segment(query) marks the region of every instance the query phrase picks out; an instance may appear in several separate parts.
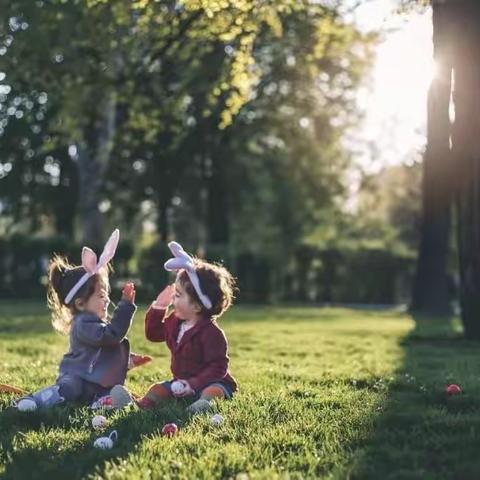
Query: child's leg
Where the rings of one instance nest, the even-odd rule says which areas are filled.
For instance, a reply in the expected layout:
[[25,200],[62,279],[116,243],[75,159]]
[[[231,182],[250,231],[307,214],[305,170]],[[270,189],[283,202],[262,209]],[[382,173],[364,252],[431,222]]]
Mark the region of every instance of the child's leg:
[[79,377],[71,375],[64,375],[57,380],[57,385],[59,388],[59,392],[60,396],[64,398],[66,402],[70,402],[78,400],[81,398],[83,391],[84,380]]
[[219,400],[232,397],[232,392],[222,383],[219,382],[208,385],[202,390],[200,394],[200,398],[191,404],[187,409],[188,412],[192,414],[196,414],[204,412],[210,409],[212,405],[212,400],[217,399]]
[[95,400],[109,395],[111,389],[106,387],[101,386],[101,385],[84,380],[83,382],[81,395],[80,400],[89,404]]
[[110,393],[112,400],[112,406],[118,409],[122,408],[135,402],[141,409],[150,409],[154,407],[163,400],[168,398],[172,398],[173,396],[170,389],[171,382],[167,381],[159,384],[155,384],[151,386],[146,394],[141,398],[136,400],[124,385],[117,385],[112,388]]
[[158,384],[153,384],[149,389],[145,395],[136,402],[140,408],[147,409],[153,408],[164,400],[174,398],[170,388],[171,382],[166,381]]
[[[17,408],[22,411],[32,411],[38,408],[49,408],[69,400],[69,398],[64,396],[65,394],[69,395],[70,391],[67,389],[61,390],[61,386],[57,382],[57,384],[45,387],[33,393],[14,402]],[[73,392],[73,387],[71,391]]]
[[224,388],[219,384],[213,384],[206,387],[206,388],[202,390],[200,398],[209,401],[215,398],[219,399],[223,399],[226,397],[226,393]]
[[131,404],[136,403],[141,409],[148,409],[152,408],[163,399],[170,398],[172,397],[169,387],[164,385],[171,382],[165,382],[162,384],[155,384],[151,386],[145,396],[137,399],[131,394],[125,386],[121,385],[117,385],[112,388],[110,392],[113,407],[119,409]]

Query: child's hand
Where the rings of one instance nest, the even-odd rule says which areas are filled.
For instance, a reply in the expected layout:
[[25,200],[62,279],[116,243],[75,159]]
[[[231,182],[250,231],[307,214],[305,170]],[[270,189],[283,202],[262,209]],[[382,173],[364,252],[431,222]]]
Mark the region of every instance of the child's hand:
[[195,392],[191,387],[188,381],[179,379],[178,381],[182,383],[183,383],[184,387],[185,387],[181,392],[176,394],[177,393],[172,392],[173,395],[178,398],[189,396],[193,395]]
[[153,305],[154,308],[162,309],[166,309],[171,303],[175,288],[173,284],[171,284],[166,287],[158,296],[154,302]]
[[135,291],[135,287],[133,282],[127,282],[124,287],[122,291],[122,300],[125,300],[130,302],[133,303],[135,302],[135,296],[136,292]]

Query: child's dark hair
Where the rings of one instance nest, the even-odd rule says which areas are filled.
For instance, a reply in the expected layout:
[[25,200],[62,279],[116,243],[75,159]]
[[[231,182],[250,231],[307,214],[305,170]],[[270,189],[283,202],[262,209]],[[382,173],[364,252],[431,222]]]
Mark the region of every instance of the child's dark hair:
[[212,306],[209,310],[202,304],[185,270],[182,270],[178,276],[178,280],[185,290],[189,297],[197,303],[202,309],[202,313],[215,318],[221,316],[231,305],[234,298],[235,284],[235,280],[228,270],[219,264],[209,263],[198,258],[194,258],[195,269],[198,276],[202,292],[211,300]]
[[48,274],[47,304],[52,313],[52,326],[59,332],[63,334],[68,334],[71,327],[71,322],[74,314],[79,313],[74,300],[80,299],[86,302],[94,292],[96,286],[99,281],[108,289],[108,269],[106,268],[89,278],[74,296],[69,305],[65,305],[65,299],[72,288],[77,282],[86,272],[82,266],[75,266],[70,264],[65,257],[54,255],[49,265]]

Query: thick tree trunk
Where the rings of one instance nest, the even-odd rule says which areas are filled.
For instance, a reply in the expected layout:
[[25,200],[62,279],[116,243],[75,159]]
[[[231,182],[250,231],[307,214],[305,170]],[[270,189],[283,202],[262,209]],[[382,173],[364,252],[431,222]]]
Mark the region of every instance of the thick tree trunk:
[[427,119],[428,123],[427,134],[427,145],[423,167],[423,213],[421,231],[421,239],[411,308],[413,312],[424,315],[447,316],[451,314],[447,272],[447,262],[450,222],[451,188],[451,155],[449,143],[450,133],[449,107],[451,91],[451,74],[452,70],[448,30],[450,9],[446,5],[433,3],[433,29],[434,55],[439,71],[429,89]]
[[455,42],[457,50],[454,60],[455,82],[454,92],[455,118],[452,141],[457,177],[457,192],[458,240],[460,279],[460,297],[465,334],[467,338],[480,339],[480,116],[480,64],[478,60],[478,45],[480,45],[480,2],[476,0],[459,0],[454,3],[456,10],[455,17],[451,19],[455,29]]
[[91,127],[91,134],[85,136],[78,146],[79,186],[79,206],[81,230],[81,236],[84,243],[88,245],[102,245],[104,238],[103,228],[104,224],[104,217],[99,208],[101,189],[103,185],[105,173],[109,162],[114,142],[117,100],[115,92],[110,92],[106,97],[105,104],[98,107],[98,118]]

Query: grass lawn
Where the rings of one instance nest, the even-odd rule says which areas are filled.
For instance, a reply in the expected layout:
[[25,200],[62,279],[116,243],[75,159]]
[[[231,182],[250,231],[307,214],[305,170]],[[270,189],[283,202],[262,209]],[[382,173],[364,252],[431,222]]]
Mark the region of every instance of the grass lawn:
[[[11,395],[0,394],[0,478],[54,479],[103,478],[109,479],[202,478],[266,479],[279,478],[387,478],[480,479],[480,403],[479,344],[463,340],[456,334],[424,323],[420,330],[409,316],[392,311],[302,308],[258,308],[236,307],[220,321],[230,341],[231,369],[242,389],[233,401],[220,404],[217,409],[226,419],[220,427],[211,426],[207,415],[188,419],[181,404],[171,402],[152,412],[124,411],[108,414],[109,430],[118,430],[119,439],[111,451],[100,451],[91,447],[97,435],[90,426],[92,412],[84,407],[58,407],[46,412],[22,413],[10,408]],[[41,305],[24,303],[0,303],[0,382],[13,384],[27,389],[36,389],[54,382],[58,363],[67,345],[66,339],[52,332],[47,314]],[[147,342],[143,337],[143,311],[139,311],[129,337],[135,351],[152,354],[154,363],[131,372],[127,383],[134,392],[141,393],[153,382],[169,378],[169,362],[165,345]],[[160,431],[165,422],[179,423],[181,433],[173,438],[162,437]],[[465,391],[462,395],[447,398],[444,392],[445,383],[459,383]]]

